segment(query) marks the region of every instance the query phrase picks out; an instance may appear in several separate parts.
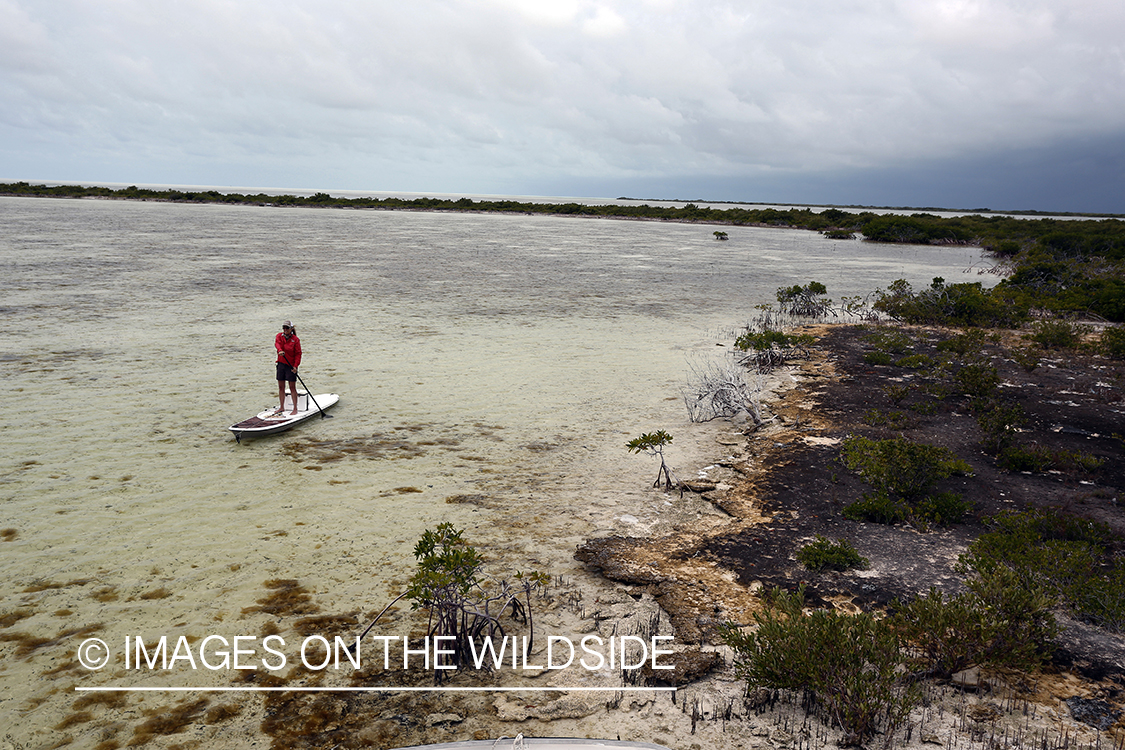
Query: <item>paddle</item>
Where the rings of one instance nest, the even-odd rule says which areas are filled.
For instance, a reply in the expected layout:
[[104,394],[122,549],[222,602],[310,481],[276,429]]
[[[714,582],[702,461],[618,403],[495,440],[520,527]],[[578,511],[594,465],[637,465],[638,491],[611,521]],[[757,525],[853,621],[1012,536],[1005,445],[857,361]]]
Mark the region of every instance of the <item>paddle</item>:
[[[302,386],[306,390],[307,394],[317,408],[323,418],[332,418],[332,415],[327,414],[319,405],[316,400],[311,391],[303,381],[295,369],[294,372]],[[288,358],[284,351],[279,351],[279,353],[285,360],[286,364],[290,364]]]

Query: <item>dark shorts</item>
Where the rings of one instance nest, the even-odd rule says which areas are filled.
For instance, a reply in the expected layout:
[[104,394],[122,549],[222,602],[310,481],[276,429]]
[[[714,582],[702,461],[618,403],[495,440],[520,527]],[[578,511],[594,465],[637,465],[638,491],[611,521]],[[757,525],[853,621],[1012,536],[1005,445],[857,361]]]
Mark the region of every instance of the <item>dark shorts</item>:
[[287,364],[277,362],[276,367],[277,381],[294,382],[297,380],[297,374],[295,370]]

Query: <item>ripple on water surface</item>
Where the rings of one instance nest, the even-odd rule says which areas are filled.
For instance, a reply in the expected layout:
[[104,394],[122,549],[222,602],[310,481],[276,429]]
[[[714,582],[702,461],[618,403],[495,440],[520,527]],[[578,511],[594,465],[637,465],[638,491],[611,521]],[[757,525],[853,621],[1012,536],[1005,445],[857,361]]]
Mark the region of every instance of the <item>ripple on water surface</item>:
[[[781,287],[821,279],[837,300],[904,277],[917,285],[956,274],[979,260],[974,250],[865,245],[792,230],[728,227],[728,242],[714,242],[710,227],[604,220],[0,198],[0,255],[6,328],[0,352],[9,379],[0,485],[0,566],[9,586],[0,603],[8,655],[0,682],[25,691],[27,704],[0,706],[0,724],[46,727],[66,714],[48,675],[86,632],[119,644],[126,635],[256,632],[267,619],[260,600],[298,588],[327,616],[382,607],[413,570],[413,547],[422,530],[450,520],[496,561],[563,572],[574,567],[570,552],[585,535],[627,519],[640,529],[666,513],[663,497],[650,491],[652,463],[625,450],[626,440],[662,428],[675,435],[673,462],[705,465],[717,426],[689,424],[678,394],[691,356],[716,357],[726,336]],[[312,420],[291,433],[237,444],[225,427],[277,402],[271,340],[283,319],[295,320],[306,352],[300,371],[311,390],[342,395],[330,418]],[[114,675],[71,672],[70,676],[97,685]],[[141,685],[152,677],[135,672],[120,680]]]

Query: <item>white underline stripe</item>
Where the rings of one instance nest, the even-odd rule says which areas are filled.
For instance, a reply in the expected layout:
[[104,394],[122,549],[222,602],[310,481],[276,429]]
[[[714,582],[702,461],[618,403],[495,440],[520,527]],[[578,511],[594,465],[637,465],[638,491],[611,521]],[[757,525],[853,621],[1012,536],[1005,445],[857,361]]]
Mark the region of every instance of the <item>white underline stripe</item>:
[[293,687],[111,687],[98,686],[94,687],[75,687],[75,691],[92,692],[169,692],[364,692],[604,692],[677,691],[676,687],[483,687]]

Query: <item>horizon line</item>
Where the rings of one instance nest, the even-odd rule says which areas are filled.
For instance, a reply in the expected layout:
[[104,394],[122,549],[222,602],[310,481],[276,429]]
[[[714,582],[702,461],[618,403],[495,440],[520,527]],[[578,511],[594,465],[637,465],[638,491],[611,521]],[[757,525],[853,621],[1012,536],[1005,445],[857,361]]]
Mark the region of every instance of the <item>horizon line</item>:
[[928,205],[885,205],[815,201],[776,201],[696,198],[692,199],[620,196],[573,196],[530,194],[511,194],[479,192],[391,190],[340,188],[302,188],[267,186],[209,185],[195,184],[29,179],[0,178],[0,185],[24,183],[31,185],[40,184],[44,186],[98,187],[119,190],[131,188],[175,190],[184,189],[200,189],[236,192],[246,190],[256,190],[269,194],[301,196],[306,193],[313,194],[323,192],[335,198],[349,199],[344,194],[357,194],[399,196],[411,195],[424,197],[439,196],[452,196],[482,199],[498,198],[502,199],[527,198],[535,202],[550,202],[558,200],[599,201],[615,204],[619,201],[673,203],[704,203],[717,205],[843,209],[863,211],[876,210],[894,212],[908,211],[917,212],[935,211],[949,213],[1030,216],[1038,218],[1053,216],[1064,216],[1098,218],[1121,218],[1125,213],[1017,208],[1001,209],[988,207],[962,208]]

